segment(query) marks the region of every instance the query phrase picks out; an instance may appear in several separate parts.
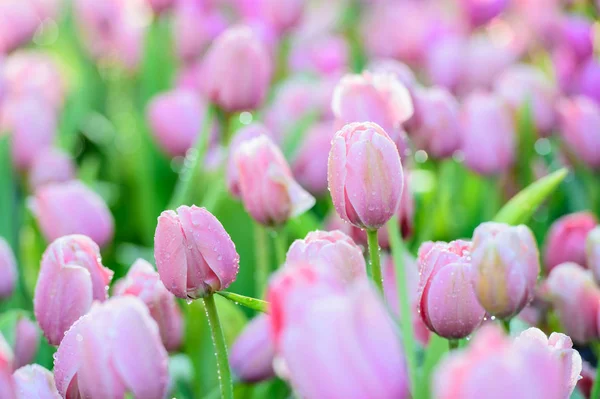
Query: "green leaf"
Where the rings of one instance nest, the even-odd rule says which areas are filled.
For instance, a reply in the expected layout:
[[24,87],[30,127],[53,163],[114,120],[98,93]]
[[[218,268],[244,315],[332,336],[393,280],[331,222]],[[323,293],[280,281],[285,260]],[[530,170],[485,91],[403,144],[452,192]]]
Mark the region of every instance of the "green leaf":
[[6,239],[16,255],[18,252],[16,218],[16,210],[17,206],[16,201],[16,184],[14,176],[11,153],[10,137],[8,133],[3,133],[3,136],[0,136],[0,221],[0,236]]
[[216,293],[233,302],[237,305],[241,305],[250,309],[260,312],[264,313],[268,313],[269,303],[265,301],[250,297],[237,294],[231,292],[223,291],[219,291]]
[[435,334],[431,334],[429,343],[425,352],[425,357],[421,373],[420,383],[418,387],[420,393],[419,397],[428,398],[432,395],[430,391],[432,375],[436,367],[440,361],[448,352],[449,348],[447,340]]
[[519,181],[523,187],[530,184],[534,181],[534,177],[532,169],[532,159],[536,156],[535,147],[536,136],[537,137],[532,110],[531,101],[528,99],[518,111],[517,118],[517,135],[519,140],[517,162],[518,177]]
[[496,215],[493,220],[499,222],[515,225],[525,223],[529,220],[536,210],[556,189],[568,174],[568,170],[563,168],[541,179],[525,188],[506,203]]
[[28,313],[22,310],[18,309],[12,309],[4,312],[0,317],[0,331],[9,345],[14,348],[16,337],[16,326],[19,320],[23,318],[28,318]]

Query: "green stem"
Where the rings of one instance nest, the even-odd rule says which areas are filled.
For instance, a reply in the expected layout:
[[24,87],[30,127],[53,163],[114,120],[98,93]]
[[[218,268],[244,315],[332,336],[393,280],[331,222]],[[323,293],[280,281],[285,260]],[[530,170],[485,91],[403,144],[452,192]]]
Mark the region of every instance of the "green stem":
[[448,344],[450,351],[458,349],[459,345],[459,340],[453,339],[449,339],[448,342]]
[[287,244],[287,235],[283,227],[275,231],[274,242],[276,251],[277,263],[277,268],[281,267],[285,263],[287,250],[288,249]]
[[240,305],[256,311],[264,313],[268,313],[269,303],[265,301],[258,299],[241,295],[235,293],[224,291],[218,291],[217,294],[233,302],[237,305]]
[[[600,365],[597,365],[596,370],[596,374],[591,393],[590,398],[591,399],[600,399]],[[594,352],[598,360],[599,358],[600,360],[600,344],[599,342],[596,342],[592,343],[592,348],[595,349]]]
[[269,271],[269,250],[267,233],[264,227],[255,221],[254,226],[255,257],[255,296],[262,297],[266,287]]
[[233,387],[230,369],[228,359],[227,348],[225,342],[224,336],[219,319],[213,295],[209,295],[203,299],[216,353],[217,368],[219,384],[221,392],[221,399],[233,399]]
[[369,252],[371,264],[371,278],[382,295],[383,293],[383,281],[382,277],[380,259],[378,237],[378,230],[367,230]]
[[503,327],[506,332],[506,333],[510,335],[511,330],[510,329],[510,319],[502,319],[501,322]]
[[169,209],[174,209],[180,205],[188,203],[192,197],[192,193],[196,187],[196,185],[208,145],[209,137],[209,130],[212,122],[212,118],[214,111],[213,106],[209,104],[205,113],[205,117],[199,134],[193,149],[186,159],[185,164],[180,173],[176,188],[169,204]]

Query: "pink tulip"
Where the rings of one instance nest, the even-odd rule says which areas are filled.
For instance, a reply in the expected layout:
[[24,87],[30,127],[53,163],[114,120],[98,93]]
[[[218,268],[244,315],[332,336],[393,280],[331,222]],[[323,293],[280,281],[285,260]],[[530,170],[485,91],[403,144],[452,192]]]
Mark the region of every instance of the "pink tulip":
[[460,146],[460,134],[459,105],[457,100],[446,90],[442,88],[435,87],[428,89],[416,90],[414,95],[415,101],[415,114],[411,122],[411,128],[409,128],[409,132],[417,147],[426,151],[434,158],[441,158],[450,157]]
[[3,335],[0,332],[0,397],[8,399],[21,399],[17,396],[18,390],[12,375],[13,371],[13,354]]
[[62,399],[57,389],[52,372],[37,364],[34,364],[21,367],[14,372],[13,376],[15,383],[17,395],[17,398],[22,399],[32,398],[43,399]]
[[512,226],[504,224],[491,222],[487,222],[479,225],[474,232],[471,258],[474,270],[473,285],[479,302],[488,313],[499,318],[509,318],[517,314],[529,303],[533,300],[537,279],[540,270],[539,253],[535,239],[530,229],[526,225]]
[[74,181],[50,184],[42,187],[36,191],[35,195],[31,200],[30,205],[42,232],[48,242],[53,241],[63,236],[71,234],[82,234],[88,236],[102,248],[112,240],[114,229],[114,219],[103,199],[97,194],[79,181]]
[[56,354],[54,369],[55,380],[59,393],[67,399],[83,397],[96,398],[123,398],[128,391],[136,398],[155,399],[163,399],[167,393],[168,371],[168,356],[161,342],[158,328],[142,301],[129,295],[112,299],[102,304],[95,304],[87,315],[80,318],[67,332]]
[[310,193],[316,196],[322,195],[327,192],[327,166],[329,153],[331,146],[331,141],[335,131],[331,122],[321,122],[310,127],[306,133],[303,143],[300,146],[292,164],[292,168],[294,176],[302,187],[306,188]]
[[146,305],[151,315],[158,325],[162,341],[166,349],[170,351],[176,350],[181,344],[183,329],[183,322],[182,315],[174,296],[165,288],[164,284],[160,281],[160,277],[151,264],[142,259],[137,259],[130,268],[126,277],[118,282],[114,290],[114,295],[120,296],[127,295],[135,296],[141,299]]
[[239,182],[239,175],[235,160],[235,153],[243,142],[264,135],[268,136],[272,133],[262,124],[257,122],[248,125],[240,129],[235,135],[229,144],[229,148],[226,173],[227,184],[229,192],[233,197],[237,198],[241,197]]
[[146,0],[146,1],[153,11],[154,13],[159,14],[169,10],[171,8],[175,5],[176,1],[177,0]]
[[312,207],[316,200],[294,180],[290,169],[282,153],[272,141],[265,135],[260,136],[243,142],[238,148],[233,156],[239,178],[239,185],[242,201],[247,212],[258,222],[264,225],[270,226],[283,224],[290,218],[300,215]]
[[590,57],[578,70],[574,79],[574,84],[573,91],[578,94],[589,97],[594,100],[600,106],[600,63],[594,57]]
[[467,40],[461,36],[450,36],[434,43],[427,55],[425,62],[425,68],[428,77],[431,82],[436,85],[442,86],[455,93],[459,92],[464,79],[466,63]]
[[[309,399],[320,398],[410,398],[408,379],[404,356],[397,330],[384,305],[374,289],[364,279],[356,283],[345,296],[331,295],[306,304],[304,317],[295,317],[282,333],[280,354],[288,371],[291,384],[301,397]],[[364,339],[365,325],[369,326],[369,339]],[[323,379],[324,374],[329,378]]]
[[472,27],[477,27],[485,24],[503,12],[508,6],[510,2],[509,0],[461,0],[460,5],[464,14],[466,19],[468,20]]
[[493,399],[513,398],[518,399],[536,398],[553,399],[564,399],[566,388],[561,360],[543,346],[536,342],[511,343],[496,326],[489,325],[483,328],[475,337],[467,349],[453,353],[439,364],[434,375],[433,396],[438,399],[479,399],[484,391],[486,398]]
[[14,350],[14,369],[22,367],[32,362],[34,359],[38,349],[40,334],[37,324],[25,317],[20,317],[16,324]]
[[417,87],[418,83],[416,76],[410,67],[404,63],[390,58],[381,58],[373,61],[368,65],[367,70],[368,70],[375,74],[393,74],[411,93]]
[[324,231],[315,231],[310,233],[302,240],[295,240],[290,247],[287,253],[286,263],[306,263],[331,270],[337,275],[340,281],[348,283],[360,277],[366,277],[366,266],[362,251],[349,236],[338,230],[328,232]]
[[573,57],[577,64],[581,64],[593,56],[594,49],[593,36],[594,38],[593,27],[593,21],[579,15],[566,14],[557,15],[552,21],[552,26],[547,33],[547,40],[552,48],[557,48],[568,51]]
[[468,96],[464,103],[461,116],[462,142],[462,149],[467,166],[478,173],[488,175],[500,173],[506,171],[514,161],[515,156],[516,136],[515,129],[512,117],[504,102],[498,96],[477,92]]
[[571,99],[564,99],[558,105],[559,121],[561,136],[571,150],[580,159],[591,167],[600,168],[600,137],[597,133],[600,128],[600,106],[588,98],[583,96],[579,96]]
[[548,134],[555,126],[555,114],[554,107],[557,99],[558,91],[554,84],[542,71],[532,66],[524,64],[519,64],[508,69],[500,76],[496,82],[495,87],[496,92],[505,100],[516,114],[529,102],[532,118],[538,133],[543,134]]
[[[246,26],[236,26],[226,30],[215,40],[205,55],[203,69],[203,92],[207,98],[228,112],[257,109],[264,100],[269,86],[271,75],[271,60],[267,49],[252,30]],[[234,69],[223,68],[227,66]]]
[[586,240],[586,263],[588,267],[592,272],[595,278],[596,282],[600,282],[600,226],[596,226],[595,228],[588,233]]
[[585,240],[587,236],[594,228],[598,223],[596,217],[591,212],[579,212],[564,216],[556,220],[551,226],[545,241],[544,259],[547,272],[559,264],[567,262],[574,262],[586,268]]
[[108,286],[114,273],[102,265],[98,246],[88,237],[80,235],[70,235],[59,238],[48,246],[43,255],[34,298],[34,310],[36,318],[45,336],[51,344],[58,345],[62,339],[64,334],[74,322],[88,311],[93,301],[103,301],[107,299]]
[[57,122],[55,112],[51,107],[36,97],[29,96],[20,98],[15,101],[9,101],[3,110],[0,119],[0,130],[11,134],[12,156],[14,165],[21,170],[25,170],[29,169],[36,158],[45,150],[51,146],[56,134],[57,126]]
[[468,93],[474,90],[483,90],[492,88],[497,79],[503,72],[516,61],[517,57],[516,50],[510,47],[510,43],[506,44],[500,41],[494,40],[490,35],[478,34],[470,37],[466,44],[465,54],[463,55],[464,69],[462,76],[461,89],[463,93]]
[[399,155],[395,144],[381,127],[374,123],[365,122],[363,123],[352,123],[345,126],[335,135],[329,157],[328,172],[328,183],[335,209],[342,219],[358,227],[366,229],[377,229],[384,225],[392,217],[399,207],[403,186],[403,173]]
[[240,12],[245,18],[250,20],[255,19],[259,20],[263,23],[270,25],[280,34],[285,33],[297,25],[301,18],[305,7],[305,1],[301,0],[237,0],[238,7]]
[[259,315],[251,321],[237,338],[231,348],[229,361],[233,372],[242,382],[258,382],[269,379],[275,376],[273,366],[274,350],[270,334],[270,323],[268,315]]
[[[208,104],[193,91],[185,89],[177,89],[155,96],[149,104],[147,115],[152,130],[161,148],[170,156],[183,156],[195,143],[204,126]],[[219,130],[217,124],[213,123],[211,127],[213,135]]]
[[0,54],[6,54],[24,44],[30,41],[33,37],[40,22],[34,5],[30,1],[18,0],[0,2]]
[[16,260],[12,250],[7,242],[0,236],[0,274],[3,276],[0,279],[0,298],[4,299],[10,297],[13,293],[18,276],[18,269]]
[[47,148],[39,153],[32,162],[28,177],[29,185],[34,191],[49,183],[57,183],[69,181],[75,178],[75,163],[71,156],[65,152],[56,148]]
[[554,332],[548,337],[542,331],[537,328],[529,328],[521,333],[515,340],[515,345],[525,347],[532,345],[539,345],[553,355],[562,364],[562,373],[561,380],[565,383],[562,397],[568,398],[574,390],[582,371],[582,359],[578,351],[573,348],[573,343],[570,337],[564,334]]
[[577,343],[586,343],[599,337],[598,314],[600,310],[600,290],[594,282],[591,272],[574,263],[564,263],[557,266],[550,271],[546,284],[546,288],[555,310],[567,334]]
[[236,278],[239,267],[239,256],[236,250],[235,245],[217,218],[204,208],[181,206],[175,211],[170,210],[164,211],[159,218],[154,240],[155,246],[154,253],[159,275],[165,287],[177,297],[182,298],[197,299],[227,288]]
[[393,74],[373,74],[364,71],[361,75],[347,75],[342,78],[336,87],[333,96],[332,107],[336,120],[336,124],[340,127],[351,122],[373,122],[381,126],[390,136],[395,143],[399,142],[402,131],[402,123],[406,122],[413,114],[413,106],[409,91]]
[[291,70],[298,73],[303,72],[314,73],[318,75],[323,74],[327,75],[336,74],[343,72],[348,68],[350,48],[347,42],[343,36],[339,36],[327,35],[328,36],[311,38],[297,41],[292,47],[288,62]]
[[470,334],[480,325],[484,318],[485,311],[478,302],[476,294],[471,283],[474,273],[470,260],[471,252],[471,242],[458,240],[448,243],[440,242],[434,243],[428,242],[421,245],[418,259],[420,272],[419,295],[418,304],[421,316],[424,322],[430,330],[445,338],[454,339],[464,338]]

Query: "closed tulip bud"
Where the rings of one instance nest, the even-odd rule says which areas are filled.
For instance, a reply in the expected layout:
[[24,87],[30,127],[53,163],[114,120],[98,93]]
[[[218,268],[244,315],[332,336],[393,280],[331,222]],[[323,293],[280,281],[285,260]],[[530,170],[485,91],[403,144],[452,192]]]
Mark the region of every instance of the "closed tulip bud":
[[551,226],[545,241],[544,260],[547,272],[551,270],[556,266],[562,263],[569,262],[573,262],[585,267],[587,266],[585,245],[587,236],[596,226],[599,223],[593,213],[587,212],[579,212],[567,215],[556,220]]
[[348,124],[338,131],[333,139],[328,164],[328,183],[335,209],[342,219],[358,227],[365,229],[377,229],[384,225],[392,217],[399,207],[403,186],[403,173],[399,155],[395,144],[381,127],[374,123],[366,122]]
[[487,397],[496,399],[505,398],[524,399],[528,398],[565,399],[566,386],[561,360],[546,348],[536,342],[519,344],[513,343],[495,326],[489,325],[479,331],[467,349],[454,352],[438,364],[433,380],[433,397],[440,399],[474,399],[480,397],[484,389]]
[[32,398],[43,399],[62,399],[56,387],[55,381],[52,372],[37,364],[33,364],[22,367],[16,370],[13,375],[15,383],[17,395],[17,398],[22,399]]
[[176,0],[172,14],[173,22],[173,32],[175,51],[178,57],[182,60],[187,62],[191,62],[203,53],[210,43],[213,40],[226,29],[227,25],[226,17],[220,11],[209,6],[205,2],[201,2],[197,0]]
[[0,272],[2,276],[0,279],[0,298],[7,298],[11,296],[14,290],[18,276],[18,272],[16,260],[12,250],[6,241],[0,236]]
[[488,313],[499,318],[509,318],[517,314],[529,303],[533,300],[537,279],[540,270],[539,253],[535,239],[530,229],[524,225],[514,226],[499,223],[487,222],[479,225],[474,232],[471,258],[474,270],[473,283],[479,302]]
[[590,99],[584,96],[581,96],[570,99],[562,100],[558,105],[559,121],[561,134],[567,145],[576,155],[588,165],[595,168],[600,168],[600,137],[597,133],[600,128],[600,106]]
[[492,1],[484,0],[485,1],[477,0],[461,0],[460,4],[465,17],[468,20],[472,27],[477,27],[485,24],[497,16],[508,7],[510,0],[490,0]]
[[252,320],[245,328],[232,345],[230,353],[230,362],[233,373],[243,382],[258,382],[269,379],[275,376],[273,366],[274,350],[270,334],[270,323],[268,315],[259,315]]
[[573,348],[573,343],[570,337],[564,334],[554,332],[548,337],[540,329],[532,327],[522,332],[515,340],[515,345],[525,347],[529,345],[539,345],[551,354],[561,363],[562,371],[560,380],[564,383],[564,388],[561,397],[566,398],[570,397],[581,376],[582,368],[582,359],[578,351]]
[[70,235],[58,239],[48,246],[43,255],[34,298],[34,310],[36,318],[45,336],[51,344],[58,345],[62,339],[65,331],[80,317],[89,311],[92,301],[103,301],[107,299],[108,286],[114,273],[102,265],[98,246],[89,237],[78,235]]
[[227,288],[236,278],[239,267],[239,257],[234,244],[229,235],[217,218],[204,208],[193,206],[180,206],[176,212],[171,210],[165,211],[159,216],[154,241],[155,245],[154,254],[159,275],[165,287],[177,297],[182,298],[197,299]]
[[359,75],[350,74],[343,77],[335,88],[332,101],[332,107],[336,120],[336,124],[341,127],[346,124],[354,122],[374,122],[383,128],[390,136],[395,143],[399,142],[402,130],[401,125],[413,115],[413,106],[409,91],[398,79],[395,75],[389,73],[385,74],[377,73],[373,74],[367,71]]
[[361,277],[366,277],[366,266],[362,250],[349,236],[338,230],[328,232],[324,231],[316,231],[308,233],[304,240],[294,240],[287,253],[286,263],[308,263],[319,267],[326,268],[334,272],[342,282],[349,283],[354,280]]
[[264,135],[270,136],[270,131],[262,124],[257,122],[248,125],[240,129],[235,135],[229,144],[229,148],[227,164],[226,175],[227,184],[229,192],[234,198],[240,198],[241,194],[239,184],[239,175],[235,160],[235,153],[243,142]]
[[289,219],[305,212],[314,205],[315,199],[294,180],[292,173],[283,155],[277,146],[265,135],[244,141],[233,155],[239,178],[239,185],[242,201],[247,212],[258,222],[267,226],[275,226],[283,224]]
[[22,317],[17,321],[15,334],[14,353],[14,369],[16,369],[31,363],[34,359],[38,349],[40,334],[37,324],[25,317]]
[[166,349],[171,351],[177,349],[181,344],[183,329],[183,321],[181,313],[174,296],[165,288],[164,284],[160,281],[160,277],[151,264],[142,259],[137,259],[129,270],[127,276],[115,285],[114,294],[118,296],[129,295],[135,296],[141,299],[146,305],[151,315],[158,325],[162,341]]
[[[35,196],[31,199],[30,206],[44,236],[48,242],[54,241],[60,237],[71,234],[82,234],[88,236],[102,248],[112,240],[114,229],[114,219],[103,199],[92,190],[79,181],[71,181],[69,182],[48,184],[36,191]],[[64,214],[67,209],[69,214]]]
[[[183,156],[195,144],[202,129],[206,115],[207,103],[193,91],[186,89],[174,89],[174,90],[161,94],[153,98],[148,108],[148,119],[155,137],[162,149],[170,156]],[[218,126],[213,123],[211,127],[213,134],[218,130]]]
[[599,337],[598,324],[598,314],[600,310],[600,289],[596,286],[591,272],[574,263],[564,263],[557,266],[550,271],[546,284],[547,293],[566,333],[577,343],[586,343]]
[[[226,111],[231,112],[256,109],[262,104],[269,86],[271,75],[271,58],[266,47],[249,27],[241,26],[236,26],[228,29],[215,40],[205,56],[203,68],[204,82],[202,89],[206,97]],[[223,66],[228,66],[235,69],[231,70]]]
[[471,242],[458,240],[448,243],[440,242],[434,243],[428,242],[421,245],[418,258],[420,274],[418,301],[419,311],[424,322],[430,330],[445,338],[452,339],[464,338],[473,332],[482,322],[485,315],[485,311],[478,302],[472,283],[474,273],[471,263]]
[[464,103],[461,116],[462,142],[462,150],[464,154],[465,164],[471,169],[478,173],[486,175],[496,174],[504,172],[513,164],[515,156],[516,134],[512,116],[503,101],[498,97],[492,94],[485,94],[481,92],[477,92],[468,96]]
[[12,375],[13,371],[13,354],[10,347],[1,333],[0,334],[0,397],[8,399],[21,399],[17,397],[16,385]]
[[63,151],[55,148],[49,148],[44,150],[33,160],[29,173],[29,185],[34,191],[39,188],[49,183],[57,183],[69,181],[75,178],[75,165],[73,160],[70,155]]
[[329,153],[334,132],[333,124],[330,122],[322,122],[312,126],[306,133],[305,138],[293,160],[292,167],[293,173],[298,182],[312,194],[316,196],[322,195],[327,192],[327,165]]
[[142,301],[130,296],[114,298],[102,304],[95,304],[87,315],[80,318],[67,332],[56,353],[54,365],[54,375],[58,391],[63,397],[108,398],[124,398],[127,392],[136,398],[155,399],[163,399],[167,393],[168,373],[168,356],[162,344],[158,328]]
[[[319,300],[305,304],[305,317],[295,317],[284,330],[279,353],[289,374],[289,378],[294,389],[301,397],[309,399],[324,398],[410,398],[407,370],[403,351],[396,326],[376,291],[363,279],[357,282],[345,296],[330,295]],[[370,339],[363,339],[365,325],[369,326]],[[323,375],[337,376],[323,380]]]
[[596,282],[600,282],[600,225],[591,230],[588,234],[586,240],[586,263],[588,267],[592,272],[595,278]]
[[32,39],[40,22],[34,6],[31,2],[15,0],[0,2],[0,54],[6,54],[26,43]]

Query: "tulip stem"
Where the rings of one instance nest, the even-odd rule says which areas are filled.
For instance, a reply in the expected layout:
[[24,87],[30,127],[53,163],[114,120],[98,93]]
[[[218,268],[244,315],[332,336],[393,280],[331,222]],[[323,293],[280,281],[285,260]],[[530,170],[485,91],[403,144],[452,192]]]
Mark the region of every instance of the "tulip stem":
[[449,339],[448,342],[449,347],[450,351],[458,349],[459,345],[459,340],[453,339]]
[[203,300],[213,340],[216,355],[217,369],[219,385],[222,399],[233,399],[233,387],[227,351],[223,331],[221,327],[213,294],[203,298]]
[[214,110],[212,105],[208,103],[202,126],[195,143],[193,149],[189,151],[179,175],[179,178],[172,197],[169,203],[168,209],[174,209],[181,205],[186,204],[192,199],[192,193],[196,187],[200,169],[203,164],[206,151],[208,147],[210,132]]
[[510,319],[502,319],[501,322],[503,327],[508,335],[510,335],[511,330],[510,327]]
[[269,272],[269,249],[267,235],[265,228],[261,224],[254,222],[254,229],[255,253],[255,296],[262,297],[266,286]]
[[285,263],[287,250],[287,235],[283,227],[274,231],[275,234],[274,239],[277,259],[277,268],[281,267]]
[[383,293],[383,282],[381,270],[378,237],[378,230],[367,230],[368,244],[370,258],[371,264],[371,277],[376,286],[381,293]]

